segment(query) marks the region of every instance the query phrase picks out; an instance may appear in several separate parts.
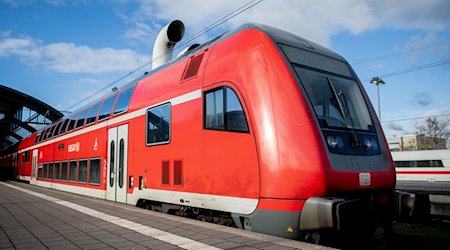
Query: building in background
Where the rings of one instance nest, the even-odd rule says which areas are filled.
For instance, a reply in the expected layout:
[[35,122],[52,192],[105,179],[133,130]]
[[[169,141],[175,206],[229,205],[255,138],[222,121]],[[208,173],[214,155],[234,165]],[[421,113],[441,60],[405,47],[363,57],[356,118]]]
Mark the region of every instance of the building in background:
[[447,141],[445,138],[433,137],[429,137],[424,135],[412,134],[413,135],[390,136],[386,137],[389,147],[390,151],[406,151],[419,150],[442,149],[447,149]]

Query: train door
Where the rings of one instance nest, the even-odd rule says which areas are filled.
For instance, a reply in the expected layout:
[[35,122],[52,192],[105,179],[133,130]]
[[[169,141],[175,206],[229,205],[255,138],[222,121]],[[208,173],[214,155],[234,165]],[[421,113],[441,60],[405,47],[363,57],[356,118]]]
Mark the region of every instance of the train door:
[[20,175],[22,174],[20,172],[19,174],[18,164],[16,162],[18,158],[17,153],[13,153],[13,159],[12,163],[15,175],[14,177],[16,178]]
[[32,167],[30,183],[33,184],[37,183],[36,182],[37,163],[38,151],[38,149],[34,149],[32,155]]
[[107,175],[107,200],[115,201],[117,202],[126,203],[127,199],[127,180],[128,146],[128,124],[126,124],[121,126],[108,129],[108,152]]

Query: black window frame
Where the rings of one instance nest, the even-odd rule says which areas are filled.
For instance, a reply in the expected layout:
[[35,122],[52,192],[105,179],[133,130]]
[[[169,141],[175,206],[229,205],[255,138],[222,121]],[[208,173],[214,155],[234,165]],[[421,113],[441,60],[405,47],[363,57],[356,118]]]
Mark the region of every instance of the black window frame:
[[84,126],[86,117],[89,110],[88,109],[88,108],[81,110],[75,122],[74,130],[76,130],[82,128]]
[[61,121],[57,123],[55,128],[53,132],[52,133],[52,137],[54,137],[58,135],[59,135],[59,131],[63,122],[64,121]]
[[39,163],[41,164],[38,164],[38,173],[37,178],[39,179],[43,179],[44,177],[44,170],[43,163]]
[[[237,92],[232,88],[228,86],[222,86],[203,92],[203,129],[207,130],[218,131],[222,131],[238,133],[244,133],[249,134],[250,130],[249,121],[247,117],[247,113],[241,100]],[[211,127],[207,127],[207,95],[218,91],[222,91],[222,98],[223,104],[222,102],[223,124],[223,128]],[[228,91],[226,90],[230,90],[234,94],[238,101],[242,111],[245,121],[246,126],[246,130],[242,130],[230,129],[229,126],[228,114],[227,110],[228,104],[227,106],[228,99],[227,95]]]
[[[146,117],[145,134],[145,138],[146,146],[154,146],[161,145],[170,144],[172,135],[172,106],[170,102],[166,102],[166,103],[156,106],[147,109],[146,112]],[[149,125],[149,121],[148,117],[151,110],[159,109],[165,107],[165,106],[169,106],[169,116],[168,127],[169,125],[168,132],[168,139],[163,141],[155,142],[149,142]]]
[[[68,172],[69,165],[69,161],[65,160],[63,161],[61,161],[61,166],[60,164],[61,172],[61,176],[60,181],[65,182],[67,182],[69,178],[68,179],[68,175],[69,171]],[[65,164],[65,168],[64,166]],[[64,174],[65,172],[65,176]]]
[[54,161],[54,167],[53,165],[54,170],[53,173],[54,171],[53,179],[56,181],[60,181],[61,179],[61,163],[60,161],[56,161],[55,163]]
[[[112,111],[112,115],[115,116],[119,115],[128,111],[129,107],[129,104],[136,88],[136,86],[135,86],[128,88],[121,91],[115,101],[114,106]],[[118,103],[123,100],[126,102],[126,106],[121,110],[116,110]],[[125,94],[127,99],[122,99],[124,95],[125,92]]]
[[70,124],[70,119],[72,118],[67,118],[64,120],[59,132],[59,135],[63,134],[67,132],[67,127],[69,122]]
[[[76,183],[77,179],[78,167],[78,161],[76,160],[70,160],[68,166],[68,182],[71,183]],[[74,174],[73,179],[70,177],[72,177],[71,172],[72,174],[72,163],[74,163]]]
[[[97,116],[101,108],[103,103],[102,102],[98,102],[91,106],[91,109],[90,107],[89,111],[86,116],[86,119],[85,126],[88,126],[95,123],[97,119]],[[94,110],[95,112],[95,114],[91,114]],[[94,109],[95,107],[95,111]]]
[[[104,99],[104,100],[101,107],[98,112],[97,116],[97,120],[98,122],[106,120],[111,117],[111,112],[112,110],[118,95],[117,93],[115,94]],[[106,103],[109,107],[109,113],[104,117],[100,117],[100,116],[102,113],[103,109],[105,106]],[[109,102],[111,99],[112,101],[112,103],[110,105]]]
[[[89,161],[88,174],[89,172],[88,183],[89,185],[98,186],[100,186],[101,182],[101,159],[100,157],[96,157],[94,158],[90,158]],[[94,161],[98,161],[98,182],[93,182],[92,179],[92,162]]]
[[80,114],[80,112],[78,112],[76,113],[68,119],[70,120],[68,124],[67,123],[67,128],[65,132],[68,133],[69,133],[75,129],[75,126],[78,119],[78,117]]
[[[88,174],[89,162],[87,158],[81,158],[83,159],[79,159],[77,163],[78,163],[77,172],[77,183],[80,184],[87,184],[88,182]],[[83,169],[82,167],[82,163],[85,163],[85,167]],[[84,179],[82,179],[80,178],[84,177]]]

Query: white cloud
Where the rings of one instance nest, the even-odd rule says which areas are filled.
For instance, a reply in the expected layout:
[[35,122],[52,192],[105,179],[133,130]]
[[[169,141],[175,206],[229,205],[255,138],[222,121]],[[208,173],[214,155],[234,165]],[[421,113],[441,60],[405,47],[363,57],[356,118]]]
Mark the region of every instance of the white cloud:
[[[0,1],[12,7],[20,7],[25,6],[36,5],[40,4],[40,1],[32,0],[2,0]],[[45,0],[46,3],[50,5],[57,6],[62,6],[75,5],[82,4],[86,3],[86,0]]]
[[21,59],[24,63],[38,66],[42,66],[47,70],[54,72],[67,73],[101,73],[123,71],[130,71],[145,63],[149,58],[128,49],[119,50],[111,48],[101,48],[97,49],[86,46],[78,45],[71,43],[56,43],[45,45],[40,41],[29,38],[4,38],[0,40],[0,57],[11,56],[16,56]]
[[[440,37],[434,32],[429,33],[416,35],[411,37],[404,45],[404,51],[414,51],[414,53],[406,53],[404,58],[407,63],[412,64],[423,63],[424,59],[431,56],[435,60],[439,60],[446,59],[447,54],[450,50],[450,43],[439,43],[439,42],[447,39]],[[429,46],[433,44],[435,46]],[[427,49],[421,49],[425,47]]]
[[31,4],[35,1],[33,0],[2,0],[2,2],[10,6],[16,8],[14,7],[19,7]]
[[[432,0],[428,1],[416,0],[400,0],[396,1],[384,0],[371,0],[367,1],[353,0],[325,0],[321,1],[309,0],[298,1],[282,0],[266,0],[228,21],[227,26],[235,26],[247,22],[256,22],[266,24],[292,32],[324,45],[329,45],[331,36],[340,32],[345,31],[355,35],[383,27],[398,29],[421,29],[438,30],[450,27],[450,20],[447,13],[450,8],[450,1],[444,0]],[[187,29],[197,31],[218,20],[245,3],[238,0],[223,1],[219,0],[210,0],[207,5],[203,0],[193,0],[189,1],[177,0],[167,1],[163,0],[149,1],[141,0],[139,10],[135,12],[131,18],[135,23],[152,21],[165,22],[175,19],[179,19],[185,22]],[[139,33],[138,30],[145,31],[136,25],[135,34]],[[154,23],[148,27],[157,28]],[[130,30],[127,35],[133,34]]]

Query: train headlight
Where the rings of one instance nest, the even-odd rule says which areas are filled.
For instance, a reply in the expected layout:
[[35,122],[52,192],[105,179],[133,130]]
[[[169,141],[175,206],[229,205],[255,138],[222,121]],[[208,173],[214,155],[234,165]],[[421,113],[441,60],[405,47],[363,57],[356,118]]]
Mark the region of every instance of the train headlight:
[[331,148],[335,148],[337,145],[337,140],[332,136],[328,136],[327,138],[327,142],[328,144]]
[[364,138],[364,145],[366,149],[367,150],[371,150],[373,146],[371,140],[366,138],[365,140]]
[[375,139],[371,139],[371,143],[374,150],[377,150],[378,148],[378,144],[376,140]]

